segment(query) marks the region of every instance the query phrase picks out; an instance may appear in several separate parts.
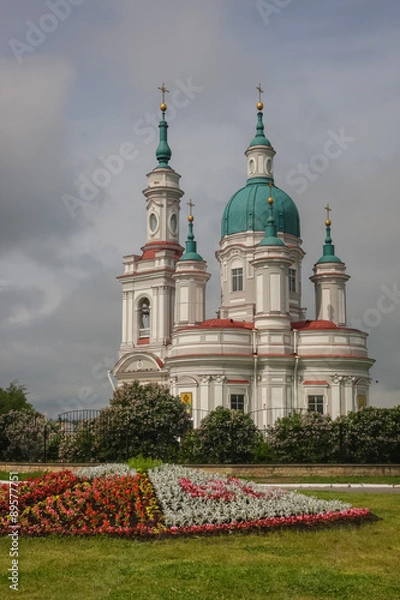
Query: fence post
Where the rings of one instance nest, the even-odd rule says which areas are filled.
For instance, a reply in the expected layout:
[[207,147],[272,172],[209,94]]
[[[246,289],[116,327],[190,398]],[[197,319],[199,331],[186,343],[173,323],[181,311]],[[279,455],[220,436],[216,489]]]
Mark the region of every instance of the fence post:
[[47,461],[47,423],[44,424],[43,437],[43,463],[46,463]]
[[343,446],[343,424],[340,420],[339,425],[339,460],[342,464],[344,462],[343,457],[344,457]]

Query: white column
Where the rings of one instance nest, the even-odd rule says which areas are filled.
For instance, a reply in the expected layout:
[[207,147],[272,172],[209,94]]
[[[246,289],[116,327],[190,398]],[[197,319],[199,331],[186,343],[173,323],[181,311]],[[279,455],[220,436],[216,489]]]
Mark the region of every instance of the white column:
[[202,419],[207,416],[210,411],[210,388],[211,376],[203,375],[200,379],[199,401],[197,407],[199,410],[194,411],[194,427],[198,427]]
[[159,288],[156,287],[152,289],[151,311],[150,314],[150,342],[158,341],[160,336],[159,325]]
[[[214,409],[218,406],[224,406],[223,386],[226,379],[227,378],[223,375],[219,375],[215,377],[214,388]],[[230,408],[230,405],[227,407]]]
[[345,378],[345,414],[347,414],[352,411],[354,410],[353,401],[353,378],[349,376]]
[[341,396],[341,385],[342,377],[334,375],[331,381],[331,405],[330,416],[334,419],[340,416]]
[[[137,316],[134,310],[133,304],[134,294],[132,290],[127,293],[127,317],[128,315],[127,322],[127,342],[132,345],[133,341],[133,336],[134,328],[136,334],[136,328],[133,323],[133,318]],[[135,341],[136,344],[136,338]]]
[[122,341],[121,339],[122,344],[126,344],[127,340],[127,292],[123,291],[122,294]]

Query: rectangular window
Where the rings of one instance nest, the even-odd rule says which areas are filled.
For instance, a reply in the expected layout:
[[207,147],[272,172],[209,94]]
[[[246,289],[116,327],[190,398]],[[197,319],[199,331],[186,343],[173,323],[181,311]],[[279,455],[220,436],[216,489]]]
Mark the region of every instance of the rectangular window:
[[296,291],[296,270],[294,269],[289,269],[289,292],[291,292],[295,293]]
[[243,290],[243,268],[236,268],[232,269],[232,291],[234,292]]
[[323,397],[322,395],[309,395],[308,398],[308,410],[311,411],[317,412],[321,414],[325,413],[324,412]]
[[231,409],[244,411],[244,395],[242,394],[231,394],[230,399]]

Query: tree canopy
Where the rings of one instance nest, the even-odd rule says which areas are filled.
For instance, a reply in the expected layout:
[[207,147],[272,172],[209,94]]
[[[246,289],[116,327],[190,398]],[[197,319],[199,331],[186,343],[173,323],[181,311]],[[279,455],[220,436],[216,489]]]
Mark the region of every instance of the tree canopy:
[[0,414],[5,414],[12,410],[19,411],[27,411],[32,413],[35,412],[31,404],[27,402],[26,396],[27,392],[26,386],[19,384],[17,380],[13,380],[6,389],[0,388]]

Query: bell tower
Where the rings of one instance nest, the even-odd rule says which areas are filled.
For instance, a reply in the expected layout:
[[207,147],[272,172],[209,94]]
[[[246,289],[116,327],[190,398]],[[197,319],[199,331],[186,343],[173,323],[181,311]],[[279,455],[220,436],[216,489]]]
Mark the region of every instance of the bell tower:
[[184,192],[179,188],[180,175],[168,165],[172,155],[167,134],[168,126],[165,115],[167,108],[165,96],[168,91],[164,84],[159,88],[162,94],[161,115],[159,126],[159,142],[156,152],[157,166],[147,175],[148,184],[143,193],[146,199],[146,243],[141,249],[142,255],[131,255],[124,257],[125,271],[119,278],[122,284],[122,337],[120,349],[120,357],[133,352],[148,352],[161,359],[165,358],[167,346],[170,342],[174,319],[175,282],[173,276],[177,262],[182,255],[183,249],[179,243],[179,222],[180,200]]

